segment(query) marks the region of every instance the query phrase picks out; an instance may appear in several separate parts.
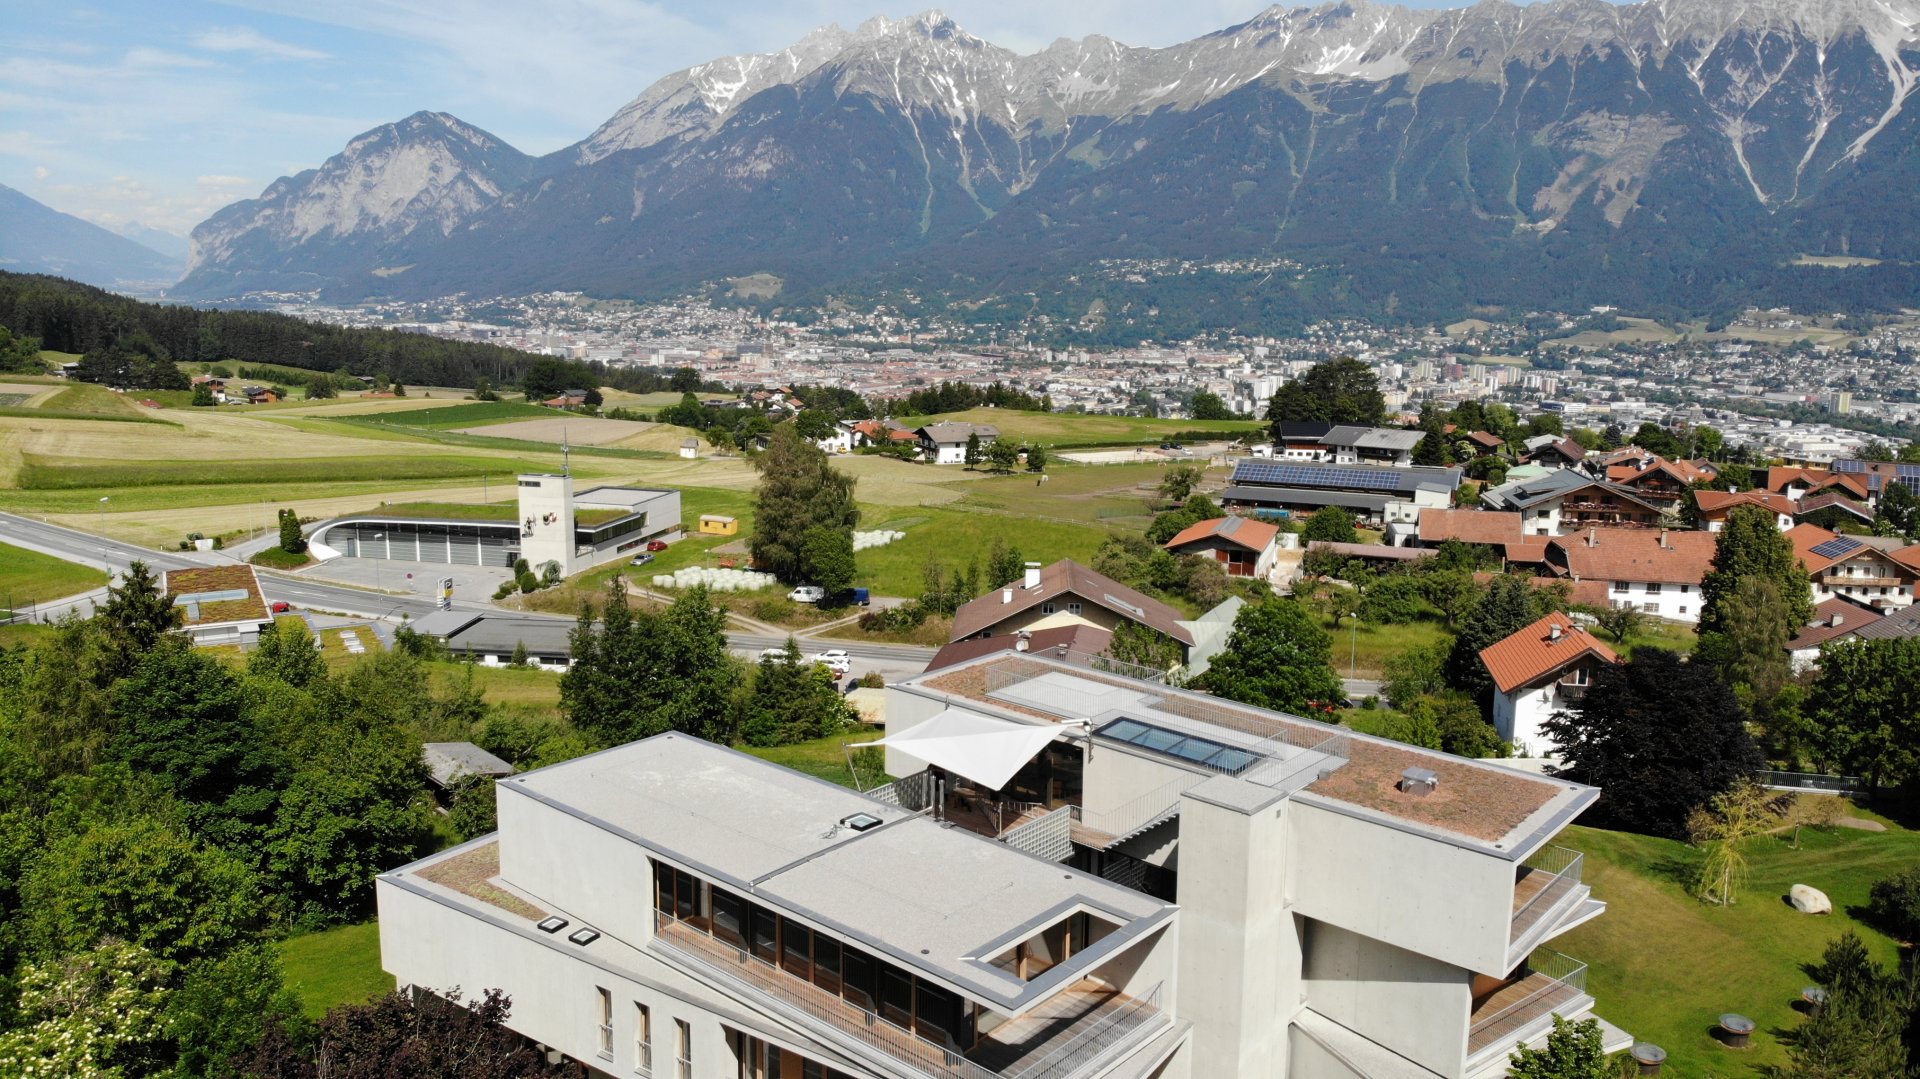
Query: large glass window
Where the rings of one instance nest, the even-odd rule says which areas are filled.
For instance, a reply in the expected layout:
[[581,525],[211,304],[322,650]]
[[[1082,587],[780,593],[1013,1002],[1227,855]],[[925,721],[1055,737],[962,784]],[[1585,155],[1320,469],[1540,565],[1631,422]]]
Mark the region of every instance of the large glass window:
[[752,940],[751,949],[754,956],[769,963],[775,962],[777,958],[778,918],[771,912],[756,908],[751,913]]
[[781,966],[798,977],[808,980],[811,976],[811,944],[813,935],[811,930],[790,920],[783,920],[781,931]]
[[722,889],[714,888],[710,890],[713,913],[713,935],[737,946],[745,944],[744,904],[740,898]]

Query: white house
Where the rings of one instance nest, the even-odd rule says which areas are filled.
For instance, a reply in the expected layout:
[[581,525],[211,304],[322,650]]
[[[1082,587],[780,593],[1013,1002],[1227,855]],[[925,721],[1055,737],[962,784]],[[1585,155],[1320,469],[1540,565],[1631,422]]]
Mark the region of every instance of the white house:
[[1577,582],[1605,582],[1610,607],[1630,606],[1652,616],[1677,622],[1698,623],[1701,604],[1700,585],[1711,568],[1717,538],[1712,533],[1663,529],[1590,527],[1578,533],[1549,540],[1546,555],[1548,567],[1555,575]]
[[[1606,909],[1581,879],[1581,857],[1553,842],[1599,791],[1395,743],[1033,653],[995,652],[887,687],[885,752],[896,781],[864,795],[683,734],[664,734],[498,782],[498,832],[378,877],[382,962],[403,987],[501,989],[514,1000],[507,1026],[605,1076],[897,1079],[1493,1079],[1516,1043],[1541,1043],[1554,1016],[1589,1017],[1584,966],[1546,945]],[[1609,1051],[1632,1039],[1603,1024]]]
[[1342,425],[1334,427],[1320,440],[1326,451],[1322,459],[1338,464],[1369,464],[1405,467],[1413,464],[1413,452],[1424,436],[1423,431]]
[[1813,601],[1818,604],[1832,598],[1843,598],[1886,611],[1912,605],[1920,575],[1920,545],[1907,546],[1895,538],[1838,534],[1812,524],[1800,524],[1785,532],[1810,577]]
[[1501,737],[1514,746],[1517,756],[1543,757],[1552,755],[1557,747],[1540,724],[1581,699],[1598,665],[1619,663],[1619,656],[1564,612],[1554,612],[1481,651],[1479,658],[1495,682],[1494,724]]
[[947,422],[928,425],[917,429],[915,433],[919,440],[923,457],[934,464],[965,464],[968,442],[976,435],[982,450],[998,439],[999,433],[994,425]]
[[851,453],[854,447],[855,432],[847,420],[837,423],[829,435],[813,440],[814,444],[825,453],[840,454]]

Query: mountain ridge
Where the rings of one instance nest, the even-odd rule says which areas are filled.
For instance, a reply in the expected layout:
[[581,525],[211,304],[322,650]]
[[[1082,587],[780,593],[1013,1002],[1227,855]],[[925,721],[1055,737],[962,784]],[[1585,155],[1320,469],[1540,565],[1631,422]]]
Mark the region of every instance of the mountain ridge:
[[0,185],[0,269],[24,273],[41,273],[67,277],[101,287],[154,292],[179,279],[185,261],[170,258],[142,244],[80,218],[56,210],[11,187]]
[[[1903,262],[1920,256],[1903,234],[1916,219],[1911,143],[1920,0],[1654,0],[1621,7],[1599,0],[1421,10],[1353,0],[1310,8],[1270,8],[1238,24],[1165,48],[1137,48],[1095,35],[1020,54],[974,37],[940,13],[816,30],[784,51],[714,60],[660,78],[582,141],[536,162],[503,145],[451,154],[442,166],[470,186],[387,183],[388,164],[358,139],[326,165],[224,210],[195,230],[195,264],[180,292],[204,298],[264,281],[303,281],[336,297],[566,287],[624,295],[658,294],[761,271],[793,281],[786,300],[837,289],[927,288],[951,299],[1029,290],[1087,260],[1203,255],[1292,258],[1348,276],[1319,299],[1292,285],[1283,307],[1414,305],[1526,302],[1537,288],[1413,282],[1368,242],[1414,242],[1458,278],[1530,275],[1544,265],[1573,292],[1617,287],[1618,274],[1578,264],[1657,255],[1645,292],[1695,305],[1720,302],[1737,286],[1715,281],[1714,247],[1742,250],[1749,285],[1795,244],[1815,238]],[[322,174],[356,167],[413,209],[366,229],[287,231],[272,206],[332,193],[332,224],[359,220],[368,207],[342,202]],[[470,144],[499,141],[444,115],[436,124]],[[1653,242],[1660,232],[1701,251],[1679,260]],[[1408,284],[1383,296],[1372,277]],[[433,130],[390,134],[432,144]]]

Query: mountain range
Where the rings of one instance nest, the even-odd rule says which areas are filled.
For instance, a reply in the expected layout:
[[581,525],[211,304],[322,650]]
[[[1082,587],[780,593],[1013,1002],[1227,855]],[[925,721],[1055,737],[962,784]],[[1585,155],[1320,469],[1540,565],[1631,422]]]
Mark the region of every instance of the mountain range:
[[[1293,322],[1338,313],[1425,319],[1471,309],[1617,304],[1654,310],[1707,310],[1757,300],[1894,305],[1920,293],[1920,108],[1910,102],[1920,68],[1920,0],[1570,0],[1435,10],[1348,0],[1312,8],[1273,8],[1244,23],[1168,48],[1136,48],[1095,36],[1021,55],[972,36],[939,13],[818,30],[782,52],[724,58],[663,77],[577,144],[536,159],[449,115],[423,112],[364,134],[327,162],[222,210],[194,230],[191,268],[174,295],[209,300],[257,290],[315,290],[335,299],[566,290],[644,298],[747,279],[785,305],[859,293],[925,307],[961,303],[977,317],[1088,316],[1170,330]],[[1849,269],[1802,265],[1801,254],[1848,257]]]
[[185,250],[172,258],[144,244],[45,205],[17,190],[0,184],[0,268],[15,272],[53,274],[100,286],[130,291],[156,292],[179,278],[187,262]]

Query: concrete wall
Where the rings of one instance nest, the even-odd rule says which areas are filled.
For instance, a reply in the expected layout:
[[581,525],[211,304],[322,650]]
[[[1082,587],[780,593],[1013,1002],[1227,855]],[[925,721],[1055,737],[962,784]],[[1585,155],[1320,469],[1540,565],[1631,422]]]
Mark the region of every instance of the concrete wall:
[[1373,1079],[1356,1070],[1313,1038],[1294,1029],[1290,1041],[1290,1074],[1296,1079]]
[[[691,1029],[693,1074],[700,1079],[732,1079],[739,1070],[723,1025],[744,1010],[671,967],[647,955],[624,951],[632,967],[621,970],[590,951],[534,939],[513,931],[382,880],[376,887],[381,934],[382,966],[401,984],[445,991],[458,986],[467,999],[477,998],[487,989],[501,989],[512,999],[507,1027],[610,1075],[638,1075],[637,1003],[650,1010],[653,1076],[675,1076],[676,1020],[685,1020]],[[775,1032],[787,1046],[819,1060],[838,1060],[806,1036],[772,1020],[759,1019],[756,1029]],[[600,1057],[598,987],[612,993],[612,1059]]]
[[1178,900],[1181,907],[1178,1014],[1192,1023],[1192,1074],[1210,1079],[1287,1079],[1288,1025],[1302,1000],[1300,941],[1295,921],[1285,901],[1293,844],[1286,820],[1296,809],[1286,802],[1250,815],[1188,797],[1182,801]]
[[[1193,770],[1176,766],[1165,757],[1129,752],[1110,745],[1098,745],[1084,762],[1082,805],[1092,823],[1098,817],[1108,814],[1176,781],[1196,777]],[[1169,806],[1177,799],[1169,797]]]
[[500,835],[501,877],[534,897],[564,898],[565,908],[583,922],[636,947],[643,947],[653,936],[653,874],[650,861],[633,842],[536,800],[510,778],[495,785]]
[[518,478],[518,511],[524,529],[527,521],[531,521],[531,533],[523,533],[521,541],[522,555],[537,575],[546,563],[554,562],[560,565],[563,577],[574,573],[575,527],[571,477],[547,474],[526,474]]
[[[1491,974],[1505,973],[1515,869],[1512,861],[1313,805],[1297,795],[1291,812],[1298,851],[1292,884],[1297,913],[1469,969]],[[1187,854],[1182,855],[1183,876]]]
[[1304,940],[1307,1004],[1315,1011],[1384,1046],[1443,1075],[1459,1075],[1465,1065],[1472,976],[1462,968],[1318,921],[1306,922]]

